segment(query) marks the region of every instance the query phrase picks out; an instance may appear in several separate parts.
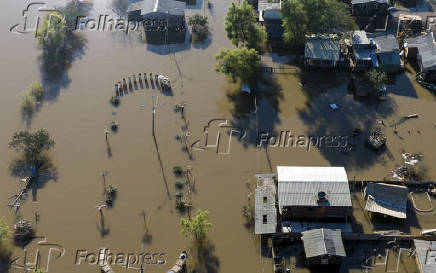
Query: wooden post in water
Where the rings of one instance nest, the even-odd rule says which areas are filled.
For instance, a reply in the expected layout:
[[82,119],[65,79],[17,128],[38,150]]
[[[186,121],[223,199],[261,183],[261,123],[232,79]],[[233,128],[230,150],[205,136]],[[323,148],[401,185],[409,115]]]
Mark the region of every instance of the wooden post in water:
[[140,72],[138,75],[138,77],[139,83],[142,84],[142,76]]
[[127,87],[126,80],[127,79],[123,78],[123,89],[126,90],[127,90]]
[[129,89],[132,89],[132,82],[131,77],[128,77],[128,83]]

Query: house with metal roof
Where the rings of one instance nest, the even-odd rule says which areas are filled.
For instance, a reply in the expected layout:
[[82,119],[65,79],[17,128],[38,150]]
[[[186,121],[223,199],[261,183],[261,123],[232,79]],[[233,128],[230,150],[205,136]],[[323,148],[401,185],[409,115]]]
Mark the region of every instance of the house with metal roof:
[[416,58],[419,67],[421,72],[425,72],[436,71],[436,45],[433,32],[430,32],[414,38],[405,39],[404,44],[406,51],[406,56],[409,58]]
[[185,23],[185,9],[186,5],[184,1],[170,0],[128,0],[127,16],[129,21],[142,21],[147,42],[150,42],[162,40],[167,43],[179,42],[178,41],[180,37],[183,43],[186,32]]
[[307,261],[308,266],[331,265],[340,265],[342,257],[346,257],[346,255],[342,239],[340,230],[335,230],[322,228],[320,229],[315,229],[302,232],[302,236],[301,238],[303,242],[305,254]]
[[324,68],[335,67],[340,60],[340,47],[339,43],[340,39],[337,35],[313,35],[309,36],[306,36],[305,41],[304,61],[307,66]]
[[368,38],[373,41],[376,47],[375,53],[377,58],[377,61],[374,66],[379,68],[384,71],[391,73],[399,72],[403,70],[404,65],[400,57],[400,53],[398,41],[394,35],[390,34],[387,35],[383,33],[374,33],[368,35]]
[[338,219],[342,220],[352,214],[352,205],[347,175],[344,167],[310,167],[288,166],[277,166],[279,211],[284,221],[296,219],[318,220],[327,219]]
[[416,262],[417,262],[420,273],[432,273],[436,272],[436,241],[432,241],[416,240],[415,238],[414,243],[416,251]]
[[372,59],[371,55],[372,55],[375,49],[373,44],[370,44],[370,40],[369,40],[365,31],[362,30],[358,31],[354,31],[352,35],[352,44],[353,54],[354,70],[365,70],[370,68],[372,64]]
[[381,183],[368,183],[364,190],[364,194],[366,202],[365,210],[369,212],[373,215],[381,215],[388,216],[396,218],[403,219],[407,218],[407,203],[409,191],[406,186],[393,185]]
[[269,39],[277,40],[281,40],[284,32],[284,29],[282,25],[282,20],[280,12],[281,8],[281,0],[259,0],[258,3],[259,21],[264,25]]
[[255,234],[269,234],[276,233],[277,225],[277,218],[276,195],[276,187],[274,181],[274,174],[257,174],[257,187],[255,190]]

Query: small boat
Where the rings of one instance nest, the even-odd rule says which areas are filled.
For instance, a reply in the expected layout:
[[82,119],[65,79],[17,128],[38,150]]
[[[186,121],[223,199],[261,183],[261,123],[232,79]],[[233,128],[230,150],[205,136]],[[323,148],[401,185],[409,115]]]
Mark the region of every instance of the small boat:
[[436,235],[436,229],[429,229],[421,231],[421,235],[428,236],[432,236]]

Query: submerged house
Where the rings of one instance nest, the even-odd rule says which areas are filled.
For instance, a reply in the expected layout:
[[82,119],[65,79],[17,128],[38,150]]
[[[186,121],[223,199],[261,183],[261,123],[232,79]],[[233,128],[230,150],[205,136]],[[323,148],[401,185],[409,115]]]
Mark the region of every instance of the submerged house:
[[336,67],[338,63],[341,59],[341,52],[339,43],[340,39],[337,35],[313,35],[311,36],[306,36],[305,41],[304,62],[306,66],[322,68],[332,68]]
[[419,240],[415,239],[414,242],[416,253],[415,257],[419,270],[420,273],[432,273],[436,272],[436,241],[429,241]]
[[327,229],[322,228],[320,229],[315,229],[303,232],[302,233],[302,239],[304,247],[305,254],[307,261],[308,266],[331,265],[340,265],[342,257],[346,257],[346,255],[341,235],[341,231],[337,230]]
[[255,234],[271,234],[276,232],[277,226],[277,219],[276,196],[276,187],[274,181],[274,174],[257,174],[257,187],[255,190]]
[[258,3],[259,20],[265,27],[269,40],[281,40],[283,36],[284,30],[282,25],[282,21],[280,12],[281,8],[281,0],[259,0]]
[[147,42],[166,43],[184,42],[184,38],[186,33],[185,22],[185,2],[174,0],[129,0],[127,11],[127,16],[129,21],[142,21]]
[[383,33],[377,33],[368,35],[369,39],[373,41],[376,47],[375,52],[377,59],[374,65],[375,67],[379,67],[380,69],[389,73],[393,73],[402,71],[404,67],[403,63],[400,56],[400,51],[398,42],[395,36],[391,34],[387,35]]
[[387,218],[387,216],[396,218],[403,219],[407,218],[407,203],[409,191],[406,186],[392,185],[381,183],[368,183],[364,190],[364,194],[366,202],[365,210],[371,213],[371,215],[381,215]]
[[404,45],[406,52],[406,56],[409,58],[416,58],[417,64],[419,66],[420,72],[426,73],[431,72],[436,73],[436,45],[433,32],[430,32],[425,34],[418,37],[414,38],[405,39]]
[[281,214],[283,221],[296,219],[303,220],[317,220],[342,221],[352,214],[352,206],[347,175],[344,167],[309,167],[287,166],[277,166],[278,184],[278,193],[279,213]]

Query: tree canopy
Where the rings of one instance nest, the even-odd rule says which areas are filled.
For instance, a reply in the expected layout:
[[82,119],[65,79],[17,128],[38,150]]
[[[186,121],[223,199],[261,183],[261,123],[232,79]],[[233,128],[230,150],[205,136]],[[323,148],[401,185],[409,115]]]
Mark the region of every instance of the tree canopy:
[[0,217],[0,258],[6,258],[10,253],[9,245],[12,237],[12,233],[9,227],[4,218],[5,217]]
[[305,34],[330,33],[342,33],[342,32],[354,29],[356,25],[348,10],[346,4],[336,0],[286,0],[282,2],[281,14],[283,22],[284,32],[284,38],[286,42],[289,42],[295,45],[303,45]]
[[367,72],[366,73],[366,77],[369,81],[370,82],[372,87],[376,89],[380,88],[381,87],[385,84],[387,83],[387,74],[384,72],[376,69],[372,69]]
[[11,142],[9,143],[9,147],[14,149],[18,152],[22,152],[27,160],[31,162],[37,160],[39,156],[42,152],[50,149],[54,147],[55,142],[50,136],[48,132],[42,129],[34,133],[31,133],[27,131],[16,132],[13,137]]
[[254,82],[260,73],[260,68],[261,62],[257,52],[255,49],[240,48],[236,49],[221,49],[219,53],[216,56],[216,62],[215,71],[223,73],[232,77],[233,81],[240,79],[244,83],[250,83]]
[[182,228],[180,232],[186,236],[190,235],[194,237],[199,243],[207,238],[207,234],[212,225],[209,221],[209,212],[207,211],[203,211],[199,209],[196,214],[197,215],[191,218],[193,219],[186,218],[182,218],[180,223],[181,223]]
[[209,33],[208,18],[207,16],[203,16],[199,14],[194,15],[188,19],[188,25],[191,26],[192,30],[192,40],[194,43],[202,41],[206,39]]
[[258,49],[260,45],[266,42],[267,36],[266,32],[264,27],[260,26],[256,23],[255,11],[254,11],[253,7],[244,0],[239,6],[234,3],[229,7],[225,20],[225,29],[227,33],[227,36],[232,42],[235,46],[239,47],[240,45]]

